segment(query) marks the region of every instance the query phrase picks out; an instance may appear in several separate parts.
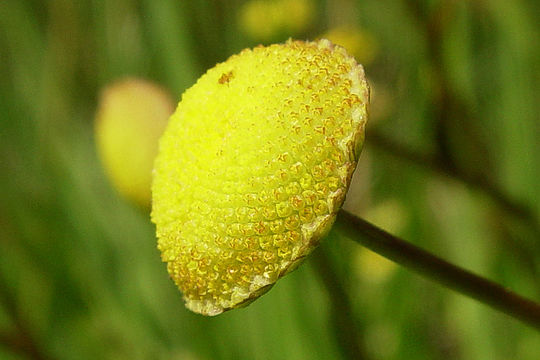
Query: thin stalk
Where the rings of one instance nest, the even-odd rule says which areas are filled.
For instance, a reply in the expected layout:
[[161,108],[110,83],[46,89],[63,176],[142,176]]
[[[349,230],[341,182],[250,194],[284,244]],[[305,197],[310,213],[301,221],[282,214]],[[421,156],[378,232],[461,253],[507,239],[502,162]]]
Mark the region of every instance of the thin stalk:
[[20,330],[16,330],[12,332],[4,331],[0,331],[0,344],[11,350],[11,351],[20,355],[27,356],[32,359],[37,360],[46,360],[47,358],[43,355],[41,351],[36,345],[33,339],[26,333]]
[[13,351],[22,355],[27,355],[29,358],[39,360],[46,360],[50,358],[43,352],[26,323],[25,319],[21,317],[17,304],[6,283],[2,277],[0,277],[0,303],[8,315],[11,316],[14,327],[12,332],[0,331],[0,345],[4,345]]
[[[386,138],[375,132],[370,132],[368,139],[376,146],[387,151],[395,156],[429,168],[467,184],[474,188],[483,192],[493,200],[503,211],[521,220],[533,230],[536,236],[540,236],[540,224],[533,208],[529,205],[512,198],[492,180],[492,176],[485,172],[472,173],[457,162],[449,144],[452,140],[448,138],[448,124],[459,122],[463,128],[463,136],[468,136],[471,143],[479,144],[476,151],[470,153],[483,153],[487,155],[485,147],[481,145],[483,138],[474,127],[478,122],[470,105],[465,102],[452,86],[448,76],[449,72],[444,67],[442,43],[443,37],[457,9],[458,2],[440,2],[434,10],[430,10],[420,2],[413,0],[409,0],[405,2],[420,32],[425,35],[427,48],[434,78],[439,82],[438,91],[433,93],[432,100],[435,105],[433,116],[436,121],[437,135],[437,145],[439,149],[435,155],[425,155],[411,150]],[[485,156],[478,159],[479,163],[484,164],[484,169],[489,163],[489,159]]]
[[363,333],[359,323],[354,315],[353,307],[350,300],[350,297],[345,288],[340,277],[337,273],[330,257],[323,249],[319,249],[314,252],[312,259],[312,263],[314,268],[317,272],[324,286],[331,301],[331,317],[335,335],[345,358],[350,359],[360,360],[369,359],[363,346]]
[[398,143],[383,135],[375,129],[371,129],[366,142],[398,158],[415,164],[459,181],[485,193],[489,197],[502,209],[506,212],[517,217],[536,227],[534,215],[529,207],[511,198],[492,182],[487,178],[481,175],[475,175],[468,173],[460,168],[443,162],[435,157],[412,150],[406,146]]
[[435,281],[464,295],[468,296],[509,315],[531,326],[540,331],[540,304],[520,296],[506,289],[500,285],[454,265],[383,230],[341,209],[338,215],[334,229],[360,244],[382,256]]

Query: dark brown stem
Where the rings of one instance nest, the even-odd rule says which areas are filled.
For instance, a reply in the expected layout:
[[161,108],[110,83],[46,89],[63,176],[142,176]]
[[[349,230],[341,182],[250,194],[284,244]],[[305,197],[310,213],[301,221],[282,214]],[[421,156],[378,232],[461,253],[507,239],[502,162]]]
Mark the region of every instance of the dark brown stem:
[[520,296],[493,282],[454,265],[387,232],[341,209],[338,215],[334,229],[369,249],[432,280],[479,301],[511,316],[535,328],[540,331],[540,304]]

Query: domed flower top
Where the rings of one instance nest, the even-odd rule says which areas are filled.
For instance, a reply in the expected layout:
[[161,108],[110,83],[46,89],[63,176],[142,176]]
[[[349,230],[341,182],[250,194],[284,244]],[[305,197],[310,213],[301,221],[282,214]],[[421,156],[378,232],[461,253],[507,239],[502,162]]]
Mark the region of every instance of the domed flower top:
[[246,50],[209,70],[196,84],[185,92],[162,137],[154,171],[152,217],[157,229],[158,245],[171,277],[182,292],[188,309],[206,315],[214,315],[248,303],[265,292],[281,277],[296,267],[329,230],[343,201],[363,143],[369,97],[369,90],[362,67],[342,48],[324,39],[316,42],[289,41],[283,44]]

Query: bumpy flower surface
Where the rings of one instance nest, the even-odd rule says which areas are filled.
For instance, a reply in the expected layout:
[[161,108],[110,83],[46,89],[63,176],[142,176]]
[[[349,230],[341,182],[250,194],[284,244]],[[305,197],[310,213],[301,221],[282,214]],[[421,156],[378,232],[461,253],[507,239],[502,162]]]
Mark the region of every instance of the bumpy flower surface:
[[362,67],[341,48],[324,39],[317,42],[289,41],[283,44],[246,50],[211,69],[186,91],[160,142],[160,151],[155,164],[152,218],[156,225],[159,248],[172,278],[183,293],[187,308],[202,314],[213,315],[246,304],[266,291],[283,275],[295,268],[329,230],[344,199],[363,142],[369,92]]
[[144,207],[149,207],[151,202],[151,193],[152,171],[154,160],[158,152],[158,142],[167,124],[167,120],[174,110],[174,103],[171,96],[164,90],[158,86],[145,80],[131,78],[118,81],[110,85],[102,92],[96,119],[95,130],[97,148],[106,173],[114,186],[124,197]]

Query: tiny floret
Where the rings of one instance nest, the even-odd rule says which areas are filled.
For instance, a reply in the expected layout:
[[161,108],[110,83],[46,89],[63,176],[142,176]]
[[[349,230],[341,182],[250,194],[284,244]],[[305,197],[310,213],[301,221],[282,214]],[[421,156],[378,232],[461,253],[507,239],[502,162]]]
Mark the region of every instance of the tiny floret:
[[157,227],[158,247],[171,277],[182,292],[188,309],[205,315],[214,315],[247,304],[265,292],[281,277],[295,268],[315,247],[330,229],[343,202],[363,143],[369,97],[369,90],[362,67],[342,48],[323,39],[315,42],[290,41],[286,43],[245,50],[212,68],[185,92],[160,141],[160,149],[154,168],[152,218]]

